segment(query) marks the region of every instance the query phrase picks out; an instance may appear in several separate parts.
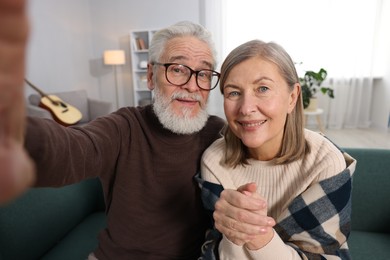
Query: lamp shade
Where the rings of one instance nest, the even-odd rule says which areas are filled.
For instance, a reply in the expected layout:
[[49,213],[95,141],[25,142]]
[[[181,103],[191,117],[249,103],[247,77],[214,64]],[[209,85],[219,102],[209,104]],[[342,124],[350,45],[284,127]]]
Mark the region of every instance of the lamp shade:
[[123,50],[108,50],[104,51],[104,64],[107,65],[120,65],[125,64],[125,54]]

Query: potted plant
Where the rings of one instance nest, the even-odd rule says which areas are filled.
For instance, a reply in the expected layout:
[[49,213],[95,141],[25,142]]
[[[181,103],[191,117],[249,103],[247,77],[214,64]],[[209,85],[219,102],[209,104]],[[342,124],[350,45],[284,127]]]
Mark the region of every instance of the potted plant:
[[300,77],[299,79],[301,87],[303,102],[304,109],[311,110],[317,110],[316,103],[316,95],[318,91],[322,92],[323,94],[327,94],[330,98],[334,98],[334,90],[329,87],[323,87],[321,86],[327,76],[327,71],[322,68],[318,72],[312,71],[306,71],[303,77]]

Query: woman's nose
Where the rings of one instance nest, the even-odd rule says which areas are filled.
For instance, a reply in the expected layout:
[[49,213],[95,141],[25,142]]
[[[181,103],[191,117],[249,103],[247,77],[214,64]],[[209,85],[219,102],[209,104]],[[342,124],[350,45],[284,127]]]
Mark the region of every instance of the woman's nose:
[[242,97],[240,107],[240,113],[243,115],[248,115],[257,111],[257,105],[258,100],[252,95],[248,94],[244,94]]

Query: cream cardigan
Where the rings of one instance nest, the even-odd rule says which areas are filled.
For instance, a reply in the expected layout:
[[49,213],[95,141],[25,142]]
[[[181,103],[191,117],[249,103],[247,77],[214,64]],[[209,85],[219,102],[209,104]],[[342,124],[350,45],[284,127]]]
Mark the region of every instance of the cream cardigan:
[[[206,150],[202,158],[201,169],[201,178],[208,182],[222,185],[224,189],[236,189],[240,186],[249,182],[256,182],[258,186],[257,192],[268,200],[268,215],[274,218],[277,222],[276,231],[272,240],[264,247],[256,251],[250,251],[244,247],[233,244],[224,236],[219,245],[220,259],[304,259],[313,253],[318,253],[327,258],[340,259],[334,255],[330,256],[321,241],[321,237],[317,239],[313,239],[311,234],[304,228],[299,232],[292,231],[293,235],[286,235],[284,228],[278,225],[293,215],[290,208],[298,199],[307,198],[306,207],[312,203],[320,207],[322,202],[317,201],[328,192],[321,189],[321,182],[327,181],[332,185],[349,181],[355,167],[356,161],[342,152],[326,138],[319,134],[309,130],[305,130],[306,138],[311,147],[311,153],[301,160],[284,165],[276,165],[271,161],[259,161],[250,159],[247,166],[238,166],[234,169],[226,166],[220,162],[223,157],[225,142],[223,138],[217,140]],[[334,238],[334,243],[339,243],[338,249],[348,256],[347,238],[349,231],[345,234],[339,230],[349,224],[350,218],[347,211],[349,206],[345,205],[342,221],[338,220],[340,212],[336,211],[328,220],[319,221],[319,225],[325,230],[324,235]],[[350,190],[343,189],[343,194],[349,198]],[[349,167],[345,178],[342,178],[342,173]],[[320,211],[316,218],[322,218]],[[278,232],[283,232],[282,237]],[[338,202],[330,201],[330,204]],[[350,200],[345,203],[350,204]]]

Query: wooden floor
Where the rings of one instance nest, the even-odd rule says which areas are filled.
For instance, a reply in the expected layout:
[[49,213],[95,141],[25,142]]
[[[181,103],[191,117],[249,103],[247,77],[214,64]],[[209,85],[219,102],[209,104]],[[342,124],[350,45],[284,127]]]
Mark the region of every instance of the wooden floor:
[[[381,131],[374,129],[344,129],[340,130],[326,129],[324,131],[325,135],[340,147],[351,148],[373,148],[390,149],[390,131],[384,132],[386,131]],[[317,129],[311,129],[316,130]]]

